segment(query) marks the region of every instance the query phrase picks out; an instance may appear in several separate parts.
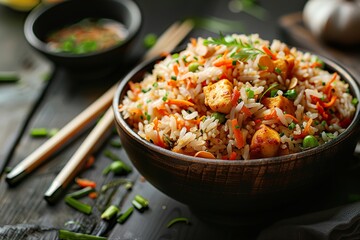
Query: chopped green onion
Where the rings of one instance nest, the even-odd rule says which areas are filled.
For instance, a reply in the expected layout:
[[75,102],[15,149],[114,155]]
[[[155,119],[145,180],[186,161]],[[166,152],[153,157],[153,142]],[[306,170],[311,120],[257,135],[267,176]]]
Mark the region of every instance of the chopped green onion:
[[83,213],[87,214],[91,214],[92,210],[92,206],[89,205],[81,202],[72,197],[67,197],[69,196],[65,197],[65,202],[72,207],[77,210]]
[[153,87],[157,87],[158,86],[158,82],[154,82],[152,85]]
[[275,97],[279,94],[277,94],[278,90],[277,89],[273,89],[272,91],[271,89],[270,96],[271,97]]
[[132,200],[132,204],[137,210],[142,211],[144,210],[144,208],[140,203],[135,200]]
[[113,172],[114,174],[118,174],[129,173],[133,170],[130,167],[123,162],[121,161],[115,161],[113,162],[103,170],[103,175],[107,175],[109,172]]
[[261,100],[265,94],[269,91],[270,91],[274,88],[278,86],[280,84],[274,83],[273,84],[269,86],[269,88],[265,90],[262,94],[259,99],[259,102],[261,102]]
[[353,98],[351,102],[355,107],[358,103],[359,101],[357,98]]
[[215,117],[213,118],[218,119],[219,123],[221,124],[225,123],[226,119],[225,114],[219,112],[215,112],[211,114],[211,117]]
[[108,238],[104,237],[101,237],[87,234],[71,232],[71,231],[60,229],[59,232],[59,239],[66,240],[105,240]]
[[[105,156],[109,158],[115,162],[121,162],[122,164],[123,169],[128,173],[132,171],[132,168],[123,162],[119,157],[109,150],[105,150],[104,153]],[[119,163],[116,164],[112,166],[118,168]]]
[[19,81],[20,77],[18,73],[17,72],[9,71],[0,71],[0,82],[15,82]]
[[58,133],[59,131],[59,129],[57,128],[53,128],[49,130],[48,133],[48,137],[52,137]]
[[129,183],[132,184],[132,183],[125,179],[115,179],[117,180],[110,181],[110,182],[106,184],[101,187],[101,192],[103,193],[107,191],[108,189],[119,186],[125,184]]
[[246,91],[248,98],[251,98],[249,99],[254,98],[254,94],[255,95],[253,90],[252,90],[249,88],[247,88]]
[[144,45],[146,48],[150,48],[154,46],[158,39],[158,36],[157,35],[153,33],[150,33],[146,35],[144,39]]
[[48,130],[45,128],[32,128],[30,131],[30,135],[33,137],[46,137],[48,134]]
[[275,71],[277,74],[281,74],[282,72],[283,71],[279,68],[275,67]]
[[118,214],[119,210],[119,208],[114,205],[111,205],[102,213],[101,218],[104,219],[109,220],[114,216]]
[[86,187],[84,188],[83,188],[79,190],[72,193],[65,195],[68,197],[70,197],[76,199],[86,196],[90,193],[95,191],[95,189],[91,187]]
[[322,126],[325,127],[327,123],[326,122],[324,119],[321,123]]
[[318,140],[313,136],[311,135],[306,136],[303,140],[303,147],[306,148],[313,148],[319,146]]
[[284,96],[291,100],[294,100],[296,98],[297,94],[295,89],[290,89],[292,90],[287,90],[284,94]]
[[149,201],[142,196],[138,194],[137,194],[134,199],[136,201],[141,204],[144,208],[148,207],[149,203]]
[[176,59],[179,58],[179,53],[176,53],[172,54],[172,59]]
[[176,223],[183,222],[187,224],[188,224],[190,223],[188,218],[182,217],[178,217],[180,218],[175,218],[168,222],[167,227],[168,228],[169,228]]
[[267,66],[259,65],[258,63],[258,68],[261,70],[266,70],[269,68]]
[[162,99],[165,103],[166,102],[168,98],[168,93],[167,91],[165,95]]
[[122,145],[119,139],[114,139],[110,141],[110,145],[113,147],[117,148],[121,148],[122,146]]
[[192,63],[188,66],[188,70],[191,72],[196,72],[198,69],[200,65],[198,62],[194,62]]
[[293,122],[291,122],[288,126],[289,129],[292,130],[296,127],[296,124]]
[[171,79],[175,81],[177,80],[177,77],[175,76],[171,76]]
[[129,217],[133,212],[134,208],[133,207],[129,207],[124,213],[121,213],[117,219],[117,222],[121,224],[123,224]]

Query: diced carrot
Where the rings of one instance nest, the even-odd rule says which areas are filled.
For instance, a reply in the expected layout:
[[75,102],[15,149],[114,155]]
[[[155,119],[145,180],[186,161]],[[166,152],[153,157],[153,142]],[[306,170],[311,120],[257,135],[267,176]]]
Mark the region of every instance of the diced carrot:
[[194,106],[194,103],[191,102],[187,100],[175,99],[169,99],[168,98],[167,103],[171,105],[171,104],[176,105],[182,108],[185,108]]
[[76,178],[75,181],[79,186],[83,188],[87,187],[96,188],[96,182],[94,182],[94,181],[82,178]]
[[172,87],[177,87],[177,81],[173,80],[169,80],[168,82],[167,80],[167,84]]
[[176,76],[180,73],[179,72],[178,64],[174,64],[173,66],[173,70]]
[[251,111],[245,106],[243,106],[241,110],[244,114],[248,117],[252,115]]
[[193,156],[195,157],[199,157],[211,159],[215,159],[215,157],[212,153],[205,151],[199,151]]
[[95,161],[95,157],[92,155],[91,155],[86,162],[85,167],[87,169],[93,166]]
[[287,118],[291,118],[294,122],[298,123],[298,119],[292,115],[290,114],[284,114],[284,117]]
[[237,119],[232,119],[231,121],[232,129],[234,134],[234,138],[235,138],[237,148],[240,149],[245,145],[245,141],[244,140],[243,135],[239,126],[238,123]]
[[213,64],[216,67],[226,66],[227,68],[232,67],[233,67],[233,59],[226,59],[222,57],[223,58],[220,58],[214,61]]
[[316,106],[319,113],[325,120],[327,120],[329,116],[328,113],[327,114],[324,108],[321,104],[320,102],[316,102]]
[[191,38],[190,40],[193,47],[195,47],[197,45],[197,41],[196,38]]
[[263,46],[262,48],[267,55],[269,55],[272,60],[277,60],[277,58],[276,54],[271,51],[267,46]]
[[337,98],[337,96],[333,95],[330,100],[329,102],[323,104],[324,107],[328,108],[334,105]]
[[301,133],[302,134],[296,135],[294,135],[294,138],[295,140],[300,139],[306,137],[309,133],[310,128],[313,121],[312,117],[311,119],[310,117],[305,127]]
[[98,197],[98,193],[96,192],[92,192],[88,194],[89,198],[94,199],[96,199]]
[[234,89],[232,95],[231,100],[232,106],[236,106],[238,103],[238,102],[240,95],[240,91],[236,89]]
[[134,92],[136,94],[140,93],[141,89],[140,85],[138,84],[140,83],[135,83],[131,81],[129,81],[129,86],[132,92]]
[[236,160],[237,155],[236,152],[233,151],[230,155],[229,160]]

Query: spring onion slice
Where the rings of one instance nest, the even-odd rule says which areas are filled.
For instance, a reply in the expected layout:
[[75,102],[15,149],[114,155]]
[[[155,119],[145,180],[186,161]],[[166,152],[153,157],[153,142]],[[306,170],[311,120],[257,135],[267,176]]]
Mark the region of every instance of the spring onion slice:
[[182,222],[186,222],[184,223],[189,224],[190,222],[188,218],[184,217],[177,217],[179,218],[175,218],[168,222],[167,227],[168,228],[169,228],[176,223]]
[[136,201],[141,204],[141,206],[145,208],[148,207],[149,203],[149,201],[142,196],[138,194],[137,194],[134,199]]
[[119,208],[118,207],[114,205],[111,205],[102,213],[101,218],[104,219],[109,220],[119,212]]
[[76,199],[86,196],[90,193],[95,191],[95,189],[91,187],[86,187],[84,188],[83,188],[79,190],[72,193],[66,195],[66,197],[70,197]]
[[65,197],[65,201],[68,205],[81,212],[90,215],[92,211],[92,206],[89,205],[81,202],[72,197],[67,197],[69,196]]
[[133,207],[129,207],[124,213],[121,213],[117,219],[117,222],[121,224],[123,224],[129,217],[133,212],[134,208]]
[[0,71],[0,82],[15,82],[19,81],[20,77],[18,73],[17,72],[9,71]]

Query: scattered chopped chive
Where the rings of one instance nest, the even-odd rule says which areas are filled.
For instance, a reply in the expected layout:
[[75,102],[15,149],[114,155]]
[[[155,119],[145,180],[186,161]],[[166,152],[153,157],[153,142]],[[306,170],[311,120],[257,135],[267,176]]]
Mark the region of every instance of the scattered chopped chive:
[[279,135],[280,137],[284,136],[284,133],[282,131]]
[[295,128],[296,124],[293,122],[291,122],[288,126],[289,129],[292,130]]
[[59,232],[59,239],[66,240],[105,240],[108,238],[104,237],[101,237],[87,234],[71,232],[71,231],[60,229]]
[[192,63],[188,66],[188,70],[191,72],[196,72],[198,69],[200,65],[198,62],[194,62]]
[[48,130],[45,128],[32,128],[30,131],[30,135],[33,137],[46,137],[48,134]]
[[18,73],[17,72],[9,71],[0,71],[0,82],[15,82],[19,81],[20,77]]
[[357,98],[353,98],[351,102],[355,107],[358,103],[359,101]]
[[101,192],[103,193],[107,191],[108,189],[119,186],[125,184],[129,183],[133,184],[132,183],[125,179],[115,179],[117,180],[110,181],[110,182],[106,184],[101,187]]
[[177,79],[177,77],[175,76],[171,76],[171,79],[176,81]]
[[67,197],[69,196],[65,197],[65,202],[72,207],[77,210],[81,212],[90,215],[92,211],[92,206],[89,205],[81,202],[72,197]]
[[122,146],[122,145],[119,139],[114,139],[110,141],[110,145],[113,147],[117,148],[121,148]]
[[315,125],[319,125],[319,121],[317,120],[315,120],[314,123]]
[[166,102],[168,98],[168,93],[167,91],[165,95],[162,99],[165,103]]
[[133,170],[130,167],[123,162],[121,161],[115,161],[113,162],[103,170],[103,175],[106,175],[112,172],[115,174],[124,174],[129,173]]
[[144,93],[146,93],[150,91],[152,89],[150,88],[146,89],[142,89],[141,91]]
[[236,60],[233,60],[232,63],[233,66],[235,66],[237,62]]
[[274,88],[275,88],[280,84],[274,83],[268,87],[262,94],[259,99],[259,102],[261,102],[261,100],[265,94],[269,91],[270,91]]
[[248,98],[251,98],[249,99],[254,98],[254,94],[255,95],[253,90],[252,90],[249,88],[247,88],[246,91]]
[[158,86],[158,82],[154,82],[152,85],[153,87],[157,87]]
[[142,211],[144,210],[144,208],[140,203],[135,200],[132,200],[132,204],[137,210]]
[[278,90],[276,89],[274,89],[270,91],[270,97],[275,97],[279,94],[277,94]]
[[322,126],[325,127],[327,123],[326,122],[324,119],[321,123]]
[[121,213],[117,219],[117,222],[121,224],[123,224],[129,217],[133,212],[134,208],[135,207],[130,207],[123,213]]
[[[105,156],[116,162],[120,162],[122,163],[122,166],[125,171],[129,173],[130,172],[132,171],[132,168],[123,162],[119,157],[109,150],[105,150],[104,153]],[[114,167],[117,165],[112,166]],[[116,164],[120,165],[118,163]]]
[[276,67],[275,66],[275,71],[277,74],[281,74],[282,72],[282,70]]
[[296,90],[294,89],[289,89],[291,90],[287,90],[284,94],[284,96],[291,100],[294,100],[297,96]]
[[306,148],[313,148],[319,146],[318,140],[313,136],[311,135],[307,135],[303,140],[303,147]]
[[86,196],[90,193],[95,191],[95,189],[91,187],[86,187],[84,188],[83,188],[79,190],[72,193],[66,195],[66,197],[70,197],[76,199]]
[[334,139],[335,137],[336,136],[332,133],[326,133],[326,136],[331,139]]
[[176,223],[183,222],[187,224],[191,223],[190,222],[188,218],[182,217],[177,217],[179,218],[175,218],[168,222],[167,227],[168,228],[169,228]]
[[151,33],[147,34],[144,38],[144,45],[146,48],[150,48],[154,46],[158,39],[158,36],[157,35],[153,33]]
[[179,58],[179,53],[174,53],[173,55],[172,53],[172,58],[175,59]]
[[149,201],[142,196],[138,194],[137,194],[134,199],[136,201],[141,204],[144,208],[148,207],[149,203]]
[[218,119],[219,123],[222,124],[226,122],[226,119],[225,114],[219,112],[215,112],[211,114],[211,117],[215,117],[213,118]]
[[114,205],[111,205],[102,213],[101,218],[104,219],[109,220],[113,217],[118,214],[119,210],[120,211],[118,207]]
[[59,129],[57,128],[53,128],[49,130],[48,133],[48,137],[52,137],[58,133],[59,131]]

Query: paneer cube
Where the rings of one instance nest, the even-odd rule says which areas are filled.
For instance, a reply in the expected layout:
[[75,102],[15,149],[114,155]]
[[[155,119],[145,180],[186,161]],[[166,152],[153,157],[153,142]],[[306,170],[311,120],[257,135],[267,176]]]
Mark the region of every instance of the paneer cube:
[[264,98],[261,103],[269,109],[276,107],[277,107],[282,110],[282,111],[292,115],[295,115],[295,107],[293,102],[287,98],[279,95],[280,96]]
[[229,113],[232,107],[231,99],[232,95],[233,87],[232,83],[228,80],[227,79],[223,79],[219,81],[210,85],[203,87],[203,91],[205,95],[205,104],[209,106],[213,111],[224,113],[226,114]]
[[277,155],[278,153],[281,142],[280,141],[280,136],[278,132],[277,132],[273,129],[263,124],[262,124],[259,129],[255,132],[252,138],[250,146],[250,156],[252,159],[261,158],[273,157]]

